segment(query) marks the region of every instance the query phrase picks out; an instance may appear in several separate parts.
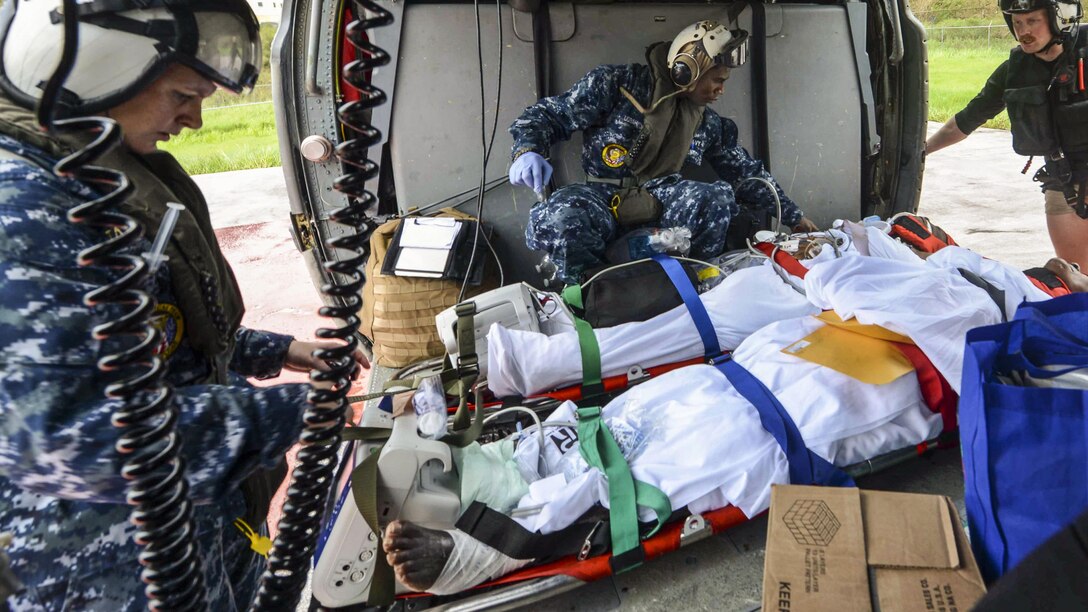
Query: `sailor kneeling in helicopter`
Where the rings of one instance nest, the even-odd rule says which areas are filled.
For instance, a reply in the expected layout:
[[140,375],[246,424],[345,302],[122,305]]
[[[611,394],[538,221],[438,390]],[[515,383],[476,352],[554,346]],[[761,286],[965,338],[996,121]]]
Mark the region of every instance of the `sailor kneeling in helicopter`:
[[[633,388],[598,411],[564,404],[545,421],[543,431],[524,433],[520,440],[470,446],[454,454],[461,472],[462,511],[479,511],[479,503],[508,518],[509,528],[543,536],[559,533],[599,505],[611,508],[611,522],[621,521],[616,510],[638,503],[637,519],[653,524],[682,508],[695,513],[732,505],[751,517],[768,508],[771,485],[781,483],[844,484],[850,480],[837,468],[935,438],[955,414],[944,406],[959,388],[965,334],[972,328],[999,322],[1006,316],[999,304],[952,265],[945,267],[869,257],[844,257],[812,268],[804,283],[812,303],[835,312],[835,316],[797,318],[767,325],[739,345],[729,362],[681,368]],[[428,529],[407,521],[392,521],[384,531],[383,548],[398,580],[411,589],[441,594],[458,592],[533,562],[500,541],[463,531]],[[1088,291],[1088,277],[1061,260],[1051,260],[1045,267],[1071,291]],[[1012,303],[1019,303],[1036,288],[1001,270],[991,276]],[[921,389],[922,370],[933,367],[946,381],[947,395]],[[617,460],[628,468],[635,493],[628,500],[615,492]],[[805,448],[787,453],[771,422],[796,433]],[[836,356],[865,350],[864,368],[859,370]],[[617,449],[610,462],[602,435],[604,430]],[[611,530],[613,555],[628,554]],[[771,394],[780,411],[770,408],[760,388]],[[928,295],[926,302],[904,299],[904,295]]]
[[[638,227],[679,227],[691,231],[690,256],[703,259],[718,255],[725,249],[726,229],[743,204],[774,211],[778,199],[782,223],[803,232],[818,229],[776,183],[770,173],[738,143],[738,125],[709,108],[723,92],[730,71],[745,64],[748,51],[748,32],[704,19],[687,27],[671,41],[652,44],[646,52],[646,64],[604,65],[595,68],[563,94],[545,98],[528,107],[509,128],[513,138],[512,163],[509,175],[511,184],[530,187],[541,195],[553,172],[548,159],[553,145],[580,131],[584,133],[582,164],[588,183],[566,185],[531,209],[526,230],[527,247],[545,252],[556,267],[555,274],[562,282],[577,283],[584,272],[604,263],[606,247],[626,231]],[[699,167],[705,160],[720,180],[709,182],[685,179],[680,173],[684,166]]]

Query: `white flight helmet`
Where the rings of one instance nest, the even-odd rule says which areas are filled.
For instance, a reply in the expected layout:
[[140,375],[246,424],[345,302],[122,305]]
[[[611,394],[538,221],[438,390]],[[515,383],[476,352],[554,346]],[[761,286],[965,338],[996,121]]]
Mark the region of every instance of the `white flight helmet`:
[[730,30],[724,25],[714,21],[704,20],[688,26],[675,37],[670,47],[667,59],[667,65],[673,82],[682,89],[687,89],[693,86],[705,72],[715,65],[722,65],[732,68],[740,66],[746,62],[748,54],[748,33],[744,29]]
[[[175,62],[188,66],[213,82],[238,94],[253,87],[261,65],[261,45],[258,22],[246,0],[91,0],[79,4],[78,56],[59,100],[62,115],[74,116],[95,114],[129,100]],[[42,96],[42,89],[58,64],[63,46],[63,18],[60,0],[6,0],[0,12],[0,87],[18,103],[31,109]]]

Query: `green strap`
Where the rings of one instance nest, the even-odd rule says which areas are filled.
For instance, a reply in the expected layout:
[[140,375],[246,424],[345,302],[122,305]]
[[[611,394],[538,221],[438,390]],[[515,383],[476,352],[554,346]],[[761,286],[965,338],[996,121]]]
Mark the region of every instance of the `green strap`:
[[[482,431],[484,422],[482,390],[478,388],[475,392],[475,418],[467,428],[455,429],[440,439],[440,441],[458,448],[463,448],[476,441]],[[466,416],[467,412],[467,407],[463,409]],[[459,407],[459,413],[463,410]]]
[[349,396],[345,399],[349,404],[360,403],[379,398],[416,390],[424,379],[430,377],[421,375],[410,378],[398,379],[392,379],[384,383],[381,391],[371,393],[363,395]]
[[[350,478],[353,497],[364,520],[378,539],[378,549],[367,602],[369,606],[387,606],[393,604],[395,593],[395,581],[392,568],[388,564],[382,542],[382,532],[379,525],[377,511],[378,462],[384,443],[376,448],[352,471]],[[370,441],[387,440],[392,430],[385,428],[347,428],[344,432],[344,440],[365,440]]]
[[[634,480],[626,461],[613,437],[601,419],[601,410],[598,406],[577,409],[580,452],[588,464],[601,470],[608,480],[610,505],[609,511],[613,559],[628,559],[613,568],[617,573],[642,565],[637,506],[640,505],[651,508],[657,516],[657,523],[647,537],[658,531],[672,513],[671,504],[664,493],[651,485]],[[627,555],[633,551],[638,551],[635,556]]]
[[[583,397],[596,395],[603,392],[602,373],[600,351],[596,337],[590,324],[581,318],[573,315],[575,327],[578,337],[582,363],[583,383]],[[562,296],[565,302],[571,306],[580,310],[584,309],[582,299],[581,285],[570,285],[563,290]]]
[[[455,433],[451,439],[445,441],[459,447],[466,446],[478,437],[479,431],[469,440],[462,442],[476,426],[468,413],[467,398],[479,375],[478,357],[476,353],[474,323],[476,308],[475,302],[461,302],[455,306],[455,313],[458,317],[455,329],[458,345],[458,357],[456,367],[447,359],[441,378],[445,392],[458,396],[459,404],[453,420],[452,429]],[[477,396],[477,421],[482,411]]]
[[352,441],[383,441],[389,439],[392,429],[383,427],[345,427],[342,432],[341,436],[341,440],[345,442]]

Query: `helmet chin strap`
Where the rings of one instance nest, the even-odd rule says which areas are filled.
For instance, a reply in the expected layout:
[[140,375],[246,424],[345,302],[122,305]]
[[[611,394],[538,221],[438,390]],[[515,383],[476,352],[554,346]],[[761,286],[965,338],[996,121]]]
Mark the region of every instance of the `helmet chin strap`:
[[1063,34],[1061,35],[1052,36],[1051,40],[1039,51],[1034,54],[1036,55],[1040,55],[1044,54],[1050,50],[1055,44],[1059,44],[1063,42],[1065,35]]

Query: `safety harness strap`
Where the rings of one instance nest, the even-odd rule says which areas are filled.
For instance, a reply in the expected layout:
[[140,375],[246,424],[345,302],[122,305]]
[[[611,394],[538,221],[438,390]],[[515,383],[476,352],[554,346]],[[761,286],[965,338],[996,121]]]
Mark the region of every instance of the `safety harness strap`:
[[350,478],[353,498],[365,522],[378,539],[379,547],[376,557],[367,603],[372,606],[387,606],[393,603],[395,592],[395,583],[393,571],[388,564],[382,545],[381,531],[377,513],[378,461],[385,441],[391,435],[391,429],[383,428],[349,428],[344,431],[343,440],[355,440],[382,441],[382,445],[372,449],[370,454],[352,471]]
[[1070,292],[1064,281],[1054,273],[1041,267],[1039,268],[1033,268],[1023,271],[1028,279],[1034,286],[1052,297],[1058,297],[1070,294]]
[[[529,531],[516,521],[505,514],[488,507],[483,502],[473,501],[456,522],[457,528],[477,540],[515,559],[530,559],[539,561],[577,554],[585,551],[585,556],[594,553],[598,554],[608,550],[609,536],[607,531],[599,528],[602,523],[607,522],[607,515],[599,516],[605,511],[599,508],[590,511],[589,519],[584,518],[561,530],[546,534]],[[593,515],[597,515],[602,520],[594,520]]]
[[679,263],[673,258],[663,254],[657,254],[652,257],[663,269],[676,289],[684,303],[693,321],[702,341],[704,349],[704,355],[708,358],[714,358],[722,353],[713,324],[695,288]]
[[962,277],[970,283],[984,290],[991,299],[997,306],[1002,318],[1003,322],[1007,321],[1007,314],[1005,308],[1006,299],[1005,292],[1001,289],[968,269],[962,268],[957,268],[957,270]]
[[891,219],[890,235],[913,247],[918,250],[928,253],[934,253],[948,246],[957,246],[955,240],[941,228],[931,223],[928,218],[910,214],[899,214]]
[[[440,441],[458,448],[463,448],[477,440],[482,432],[484,420],[482,389],[478,388],[475,391],[475,416],[467,427],[458,429],[455,425],[448,434],[442,437]],[[458,413],[463,412],[467,421],[469,412],[464,405],[464,401],[462,397],[462,406],[458,408]]]
[[929,358],[916,345],[899,342],[892,342],[893,346],[910,361],[915,370],[923,400],[931,411],[941,415],[943,424],[942,433],[954,432],[957,427],[957,416],[958,396],[944,377],[933,365]]
[[[673,258],[664,254],[656,254],[652,259],[660,265],[675,288],[685,305],[701,338],[705,356],[710,359],[722,353],[713,324],[695,288],[679,263]],[[581,317],[573,316],[578,337],[581,356],[583,377],[583,397],[590,397],[603,393],[602,368],[599,345],[591,325]],[[562,291],[562,299],[576,310],[584,310],[582,285],[569,285]]]
[[797,259],[792,255],[778,248],[773,244],[766,242],[761,242],[753,245],[753,247],[765,255],[770,258],[792,276],[802,279],[806,276],[808,269]]
[[474,317],[476,310],[475,302],[470,301],[460,303],[455,306],[456,321],[455,332],[458,346],[457,364],[447,364],[440,376],[446,394],[455,395],[459,398],[458,408],[454,416],[450,432],[440,440],[455,447],[462,448],[470,444],[478,438],[483,426],[481,391],[477,389],[475,405],[476,411],[475,421],[470,417],[468,407],[468,396],[479,376],[478,356],[476,352]]
[[[596,337],[590,324],[581,318],[574,315],[575,328],[578,336],[581,356],[583,377],[583,397],[589,397],[603,393],[604,389],[602,380],[600,350]],[[580,285],[571,285],[564,289],[562,295],[565,302],[571,306],[580,310],[584,309],[582,298],[582,289]]]
[[841,486],[854,486],[853,480],[844,472],[808,449],[796,425],[788,413],[766,386],[729,356],[724,356],[713,364],[724,374],[732,385],[758,412],[763,428],[773,436],[788,459],[790,484],[815,484]]
[[656,514],[658,521],[647,537],[653,534],[667,521],[672,511],[670,502],[665,494],[651,485],[635,481],[617,443],[601,419],[601,409],[597,407],[579,408],[577,414],[580,453],[589,465],[601,470],[606,476],[609,488],[610,526],[613,556],[610,562],[615,574],[641,565],[644,559],[644,553],[640,545],[637,506],[642,505],[651,508]]

